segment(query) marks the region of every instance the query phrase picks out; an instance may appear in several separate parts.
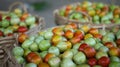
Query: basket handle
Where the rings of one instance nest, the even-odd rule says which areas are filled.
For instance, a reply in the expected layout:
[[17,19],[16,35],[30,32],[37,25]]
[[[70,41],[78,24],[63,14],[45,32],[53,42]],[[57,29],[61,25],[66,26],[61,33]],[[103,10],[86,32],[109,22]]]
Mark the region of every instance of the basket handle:
[[[67,18],[69,19],[70,16],[75,13],[79,13],[85,15],[88,19],[89,21],[87,22],[92,23],[92,19],[87,13],[80,11],[74,11],[70,13]],[[78,22],[80,21],[76,21],[74,22]],[[72,21],[74,20],[69,20]]]
[[22,7],[22,8],[24,12],[28,12],[27,9],[27,8],[24,3],[20,2],[14,2],[14,3],[10,5],[9,10],[9,12],[11,12],[14,6],[15,7],[17,5],[23,6]]

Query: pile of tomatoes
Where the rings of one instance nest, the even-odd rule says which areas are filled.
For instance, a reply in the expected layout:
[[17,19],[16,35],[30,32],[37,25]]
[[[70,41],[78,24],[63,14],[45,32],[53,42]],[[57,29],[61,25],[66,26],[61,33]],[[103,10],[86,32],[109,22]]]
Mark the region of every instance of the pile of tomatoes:
[[90,28],[89,26],[84,25],[79,28],[76,24],[72,23],[69,24],[52,28],[39,32],[38,35],[35,35],[30,37],[26,36],[28,35],[22,34],[18,37],[18,40],[20,44],[20,46],[14,48],[13,50],[13,54],[18,63],[23,64],[21,63],[25,63],[25,67],[120,67],[120,29],[118,28],[114,28],[110,30],[106,30],[94,28]]
[[19,9],[15,9],[14,11],[6,14],[0,14],[0,37],[10,36],[14,34],[12,33],[23,33],[36,26],[37,26],[38,23],[36,17],[31,15],[31,14],[23,12],[23,11]]
[[[103,3],[94,3],[86,1],[85,1],[81,3],[77,3],[73,5],[67,5],[64,9],[60,9],[59,11],[59,15],[64,17],[68,17],[67,18],[80,21],[84,23],[84,22],[88,22],[91,20],[87,17],[89,16],[93,19],[91,21],[95,24],[106,24],[115,23],[119,24],[120,22],[120,7],[115,5],[107,5]],[[86,15],[82,13],[84,13],[88,14]]]

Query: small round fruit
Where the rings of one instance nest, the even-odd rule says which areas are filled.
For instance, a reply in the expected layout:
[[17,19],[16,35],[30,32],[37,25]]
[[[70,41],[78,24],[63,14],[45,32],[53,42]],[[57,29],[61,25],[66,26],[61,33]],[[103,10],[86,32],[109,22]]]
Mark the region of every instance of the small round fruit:
[[73,57],[73,52],[69,50],[65,51],[62,55],[63,60],[64,58],[68,58],[72,59]]
[[27,27],[21,26],[19,26],[18,31],[19,33],[23,33],[27,31],[28,30]]
[[21,34],[18,36],[18,40],[21,44],[22,43],[26,40],[28,36],[25,34]]
[[39,49],[42,51],[48,50],[48,48],[49,48],[51,44],[50,44],[49,40],[42,40],[39,44]]
[[51,46],[48,50],[49,53],[54,53],[57,57],[60,53],[60,50],[56,47],[55,46]]
[[35,52],[39,50],[39,48],[37,44],[36,43],[32,43],[30,46],[30,50]]
[[23,56],[24,52],[23,48],[19,47],[15,47],[14,49],[13,47],[13,55],[16,56]]
[[111,62],[109,65],[109,67],[120,67],[120,62]]
[[61,60],[60,59],[59,57],[52,57],[54,58],[50,58],[48,62],[51,67],[59,67],[60,65]]
[[35,23],[36,19],[34,16],[28,16],[25,21],[27,25],[31,25]]
[[47,53],[45,57],[44,58],[44,62],[48,63],[46,62],[48,62],[50,58],[55,57],[55,54],[51,53]]
[[39,64],[38,67],[50,67],[49,64],[43,62]]
[[36,67],[38,66],[34,63],[29,63],[24,66],[26,67]]
[[93,58],[89,58],[91,59],[87,59],[89,60],[87,61],[90,66],[93,66],[97,64],[97,59]]
[[96,43],[95,39],[91,37],[86,39],[85,38],[85,43],[86,43],[91,46],[94,46]]
[[108,56],[107,52],[99,51],[98,51],[95,56],[97,60],[98,59],[99,59],[104,56],[108,57]]
[[23,57],[19,56],[15,56],[16,61],[20,64],[23,64],[25,60],[24,59]]
[[108,57],[104,56],[99,59],[98,60],[98,64],[104,67],[108,67],[110,63],[110,59]]

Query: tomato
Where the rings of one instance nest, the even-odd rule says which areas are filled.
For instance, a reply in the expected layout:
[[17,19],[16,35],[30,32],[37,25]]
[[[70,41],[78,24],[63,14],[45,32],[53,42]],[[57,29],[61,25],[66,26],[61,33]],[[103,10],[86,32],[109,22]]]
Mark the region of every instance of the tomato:
[[2,21],[2,15],[0,13],[0,21]]
[[21,26],[18,28],[18,32],[23,33],[27,31],[28,30],[27,27]]
[[28,36],[25,34],[23,33],[18,36],[18,40],[21,44],[22,43],[26,40]]
[[120,49],[120,39],[117,39],[116,42],[117,45]]
[[94,34],[93,36],[96,38],[102,39],[102,35],[100,34]]
[[95,56],[96,52],[94,48],[90,47],[86,47],[83,51],[89,59],[90,58],[91,58]]
[[90,66],[93,66],[97,64],[97,59],[93,58],[89,58],[91,59],[87,59],[89,60],[87,61]]
[[110,59],[108,57],[104,56],[99,59],[98,60],[98,64],[102,66],[103,67],[108,67],[109,63],[110,63]]
[[44,63],[41,63],[37,66],[40,67],[50,67],[49,64],[42,62]]
[[13,36],[13,33],[10,33],[6,36]]
[[109,48],[113,47],[114,46],[112,42],[106,42],[104,45]]
[[66,38],[71,39],[72,38],[74,34],[71,30],[67,30],[64,35]]
[[25,19],[30,15],[28,13],[24,13],[21,17],[21,18]]
[[10,21],[11,17],[9,16],[8,15],[5,19],[9,21]]
[[29,62],[37,64],[41,63],[42,61],[41,57],[34,52],[31,52],[26,56],[26,60]]
[[79,49],[77,50],[82,51],[87,47],[89,47],[88,44],[84,43],[83,43],[79,46]]
[[63,35],[64,33],[62,28],[58,27],[57,27],[53,29],[52,32],[57,35]]
[[73,23],[68,24],[74,29],[77,29],[77,24]]
[[3,32],[1,30],[0,32],[0,36],[3,36]]
[[77,37],[74,37],[70,40],[72,44],[75,44],[81,41],[81,39]]
[[49,53],[45,56],[44,61],[47,63],[50,58],[55,57],[55,54],[51,53]]
[[84,35],[82,31],[79,30],[74,33],[74,37],[79,37],[77,38],[83,39],[84,37]]
[[96,28],[91,28],[89,31],[90,34],[95,35],[93,34],[98,34],[98,29]]

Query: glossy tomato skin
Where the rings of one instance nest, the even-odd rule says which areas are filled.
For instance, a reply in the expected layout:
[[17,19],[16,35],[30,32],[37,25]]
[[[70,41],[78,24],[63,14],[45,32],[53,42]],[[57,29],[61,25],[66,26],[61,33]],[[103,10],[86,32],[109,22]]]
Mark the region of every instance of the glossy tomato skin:
[[79,50],[78,48],[79,51],[84,51],[85,48],[90,46],[87,45],[89,44],[83,43],[79,46]]
[[93,58],[89,58],[91,59],[88,59],[88,64],[91,66],[93,66],[97,64],[97,59]]
[[66,38],[71,39],[72,38],[74,33],[70,30],[67,30],[64,35]]
[[111,42],[106,42],[104,45],[109,48],[114,47],[113,43]]
[[23,33],[19,35],[18,38],[19,43],[23,43],[27,38],[28,36],[25,34]]
[[84,35],[82,31],[79,30],[74,33],[74,37],[79,37],[77,38],[83,39],[84,37]]
[[11,17],[9,16],[8,15],[5,19],[9,21],[10,21]]
[[47,63],[50,58],[55,57],[55,54],[51,53],[49,53],[45,56],[44,61],[45,62]]
[[96,52],[96,50],[94,48],[90,47],[86,47],[83,52],[85,53],[88,58],[93,58],[95,56]]
[[43,63],[45,62],[41,63],[37,66],[40,67],[50,67],[48,63]]
[[27,31],[28,30],[27,27],[21,26],[18,28],[18,32],[23,33]]
[[26,56],[26,60],[29,62],[37,64],[41,63],[42,61],[41,57],[34,52],[31,52]]
[[75,44],[81,41],[81,39],[77,37],[74,37],[70,40],[72,44]]
[[110,59],[108,57],[104,56],[99,59],[98,60],[98,64],[102,66],[103,67],[108,67],[108,66],[110,63]]

